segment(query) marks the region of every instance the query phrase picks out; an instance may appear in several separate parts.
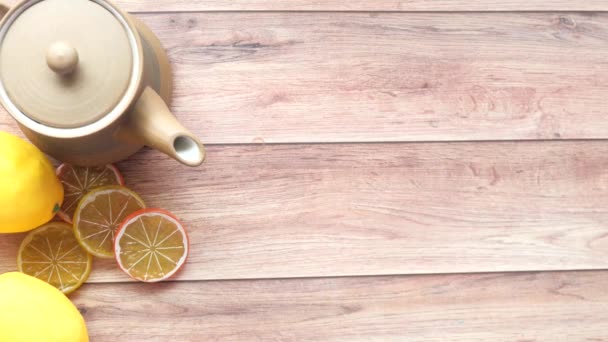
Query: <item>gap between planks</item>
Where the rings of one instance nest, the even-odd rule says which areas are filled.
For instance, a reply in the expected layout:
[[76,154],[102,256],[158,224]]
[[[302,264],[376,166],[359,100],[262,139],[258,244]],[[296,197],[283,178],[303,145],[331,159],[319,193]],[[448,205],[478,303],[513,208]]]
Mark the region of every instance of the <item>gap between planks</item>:
[[[425,141],[382,141],[365,142],[357,141],[331,142],[261,142],[239,143],[217,143],[205,144],[205,146],[222,148],[222,147],[269,146],[280,146],[319,145],[333,146],[346,145],[402,145],[425,144],[469,144],[473,143],[488,144],[509,144],[521,142],[522,143],[554,143],[597,142],[603,142],[608,141],[608,137],[604,138],[556,139],[532,139],[510,140],[467,140]],[[11,132],[15,134],[21,134],[18,132]]]
[[[599,268],[597,269],[585,269],[535,270],[509,271],[498,271],[494,272],[488,271],[474,272],[476,271],[466,272],[424,273],[377,274],[356,275],[318,276],[296,277],[280,277],[258,278],[233,278],[211,279],[185,279],[173,278],[157,283],[160,284],[173,284],[177,283],[182,284],[213,283],[219,283],[230,282],[234,283],[243,282],[258,282],[281,281],[289,282],[304,281],[312,281],[329,280],[334,281],[352,279],[396,278],[411,277],[431,277],[454,276],[488,276],[495,275],[514,276],[530,274],[560,274],[567,273],[569,274],[597,272],[606,272],[608,275],[608,268],[603,269]],[[125,279],[124,281],[112,282],[113,281],[86,282],[85,284],[93,286],[94,285],[131,284],[148,284],[138,281],[133,281],[133,279]]]

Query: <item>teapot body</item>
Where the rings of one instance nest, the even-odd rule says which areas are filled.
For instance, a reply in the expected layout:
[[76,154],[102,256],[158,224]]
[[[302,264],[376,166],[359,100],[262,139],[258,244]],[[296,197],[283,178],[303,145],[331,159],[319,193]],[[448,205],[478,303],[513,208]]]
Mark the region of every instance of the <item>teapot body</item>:
[[115,163],[125,159],[138,152],[144,145],[136,142],[121,141],[117,139],[116,132],[120,132],[121,122],[117,122],[94,134],[80,137],[66,138],[51,137],[32,130],[19,123],[19,127],[26,137],[43,152],[59,161],[78,166],[98,166]]
[[[170,63],[167,55],[159,40],[145,24],[129,14],[122,12],[108,0],[91,0],[109,10],[118,17],[130,35],[133,61],[132,80],[127,91],[112,112],[87,127],[78,127],[64,130],[51,127],[29,117],[7,99],[9,91],[5,91],[0,83],[0,98],[4,106],[17,122],[24,134],[42,151],[60,161],[79,166],[95,166],[113,163],[126,159],[145,146],[152,147],[189,166],[199,166],[204,160],[205,155],[204,148],[197,137],[184,128],[170,112],[169,107],[172,97],[173,81]],[[63,6],[70,5],[64,0],[24,0],[10,11],[0,3],[0,16],[8,12],[0,25],[0,30],[5,32],[9,29],[3,29],[7,22],[15,22],[15,17],[9,20],[5,18],[19,15],[40,1],[55,2]],[[71,1],[91,1],[89,0],[68,0]]]
[[[140,150],[145,144],[143,138],[134,134],[131,129],[125,129],[132,124],[130,119],[133,108],[130,108],[112,124],[92,134],[70,138],[50,136],[38,131],[33,130],[22,124],[18,126],[30,141],[45,153],[60,161],[79,166],[96,166],[114,163],[126,159]],[[172,96],[172,76],[171,67],[166,53],[158,39],[144,23],[135,18],[131,17],[141,39],[143,55],[143,72],[141,89],[136,98],[145,87],[150,87],[157,92],[167,105],[170,105]]]

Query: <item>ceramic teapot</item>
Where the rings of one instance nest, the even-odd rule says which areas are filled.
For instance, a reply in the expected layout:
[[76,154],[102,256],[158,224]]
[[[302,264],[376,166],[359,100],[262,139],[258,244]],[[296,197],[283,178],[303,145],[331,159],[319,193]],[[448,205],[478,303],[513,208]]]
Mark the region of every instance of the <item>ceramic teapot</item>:
[[168,107],[172,94],[172,76],[168,58],[158,39],[142,22],[118,9],[114,4],[105,0],[23,0],[10,9],[0,1],[0,74],[0,101],[11,116],[15,119],[26,136],[43,151],[61,161],[82,166],[103,165],[125,159],[146,145],[156,149],[189,166],[198,166],[203,162],[205,155],[204,148],[199,139],[183,127],[171,113]]

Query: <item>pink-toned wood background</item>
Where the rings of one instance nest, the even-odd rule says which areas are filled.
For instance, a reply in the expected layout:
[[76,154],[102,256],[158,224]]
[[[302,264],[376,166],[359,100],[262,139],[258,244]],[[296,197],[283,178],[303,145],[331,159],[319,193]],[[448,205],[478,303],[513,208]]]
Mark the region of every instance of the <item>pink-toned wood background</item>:
[[[112,263],[97,261],[89,283],[72,297],[86,317],[94,341],[608,341],[607,291],[608,245],[608,124],[608,53],[608,3],[603,1],[387,0],[367,1],[255,0],[245,1],[123,0],[117,2],[149,25],[165,44],[174,67],[176,91],[173,108],[177,116],[210,145],[207,164],[194,170],[183,167],[148,149],[119,164],[129,185],[152,205],[165,207],[178,215],[189,227],[193,250],[188,265],[172,283],[153,285],[131,283]],[[0,273],[15,269],[16,249],[23,236],[0,236]],[[0,130],[18,132],[6,113],[0,112]]]

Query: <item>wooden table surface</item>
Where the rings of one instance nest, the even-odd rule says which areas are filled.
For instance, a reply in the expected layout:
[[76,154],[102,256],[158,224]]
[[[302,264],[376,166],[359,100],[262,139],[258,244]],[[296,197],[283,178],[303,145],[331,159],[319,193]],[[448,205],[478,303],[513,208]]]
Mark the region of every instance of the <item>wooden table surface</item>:
[[[120,164],[129,185],[152,205],[167,208],[181,218],[190,230],[192,248],[188,265],[173,282],[154,285],[133,283],[110,262],[97,261],[89,283],[71,297],[85,315],[93,342],[159,341],[608,341],[608,242],[608,38],[608,2],[604,0],[157,0],[122,0],[117,2],[152,27],[168,50],[175,74],[174,110],[177,116],[209,145],[207,164],[197,169],[182,167],[156,151],[146,150]],[[21,236],[0,236],[0,273],[13,270]],[[2,112],[0,130],[18,132],[14,123]]]

